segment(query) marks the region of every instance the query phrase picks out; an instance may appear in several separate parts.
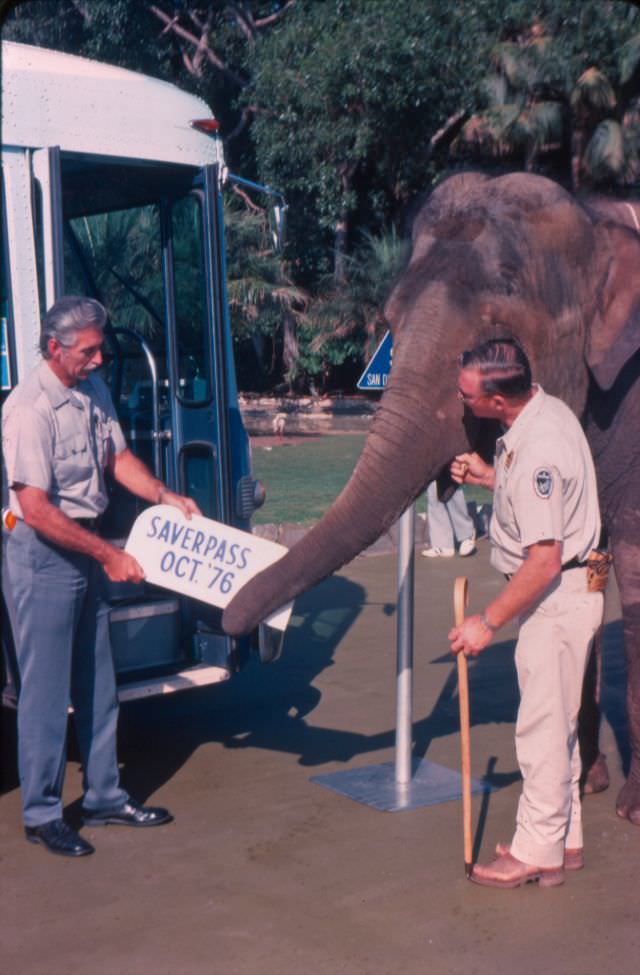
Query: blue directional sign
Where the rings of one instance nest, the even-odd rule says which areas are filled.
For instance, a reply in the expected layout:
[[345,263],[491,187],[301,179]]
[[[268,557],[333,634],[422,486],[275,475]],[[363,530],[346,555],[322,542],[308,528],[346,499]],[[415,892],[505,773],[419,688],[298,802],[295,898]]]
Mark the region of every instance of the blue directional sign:
[[357,383],[357,389],[364,391],[381,391],[386,387],[392,363],[392,337],[390,331],[387,331],[382,339],[369,363]]

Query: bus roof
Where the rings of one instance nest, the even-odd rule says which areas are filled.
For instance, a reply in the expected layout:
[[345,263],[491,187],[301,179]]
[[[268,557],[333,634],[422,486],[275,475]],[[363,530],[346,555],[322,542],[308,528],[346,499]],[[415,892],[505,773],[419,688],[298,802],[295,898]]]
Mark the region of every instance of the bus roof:
[[221,140],[193,129],[189,123],[195,119],[212,119],[213,115],[204,101],[168,83],[133,71],[56,51],[5,41],[2,45],[2,136],[4,146],[38,148],[57,145],[63,151],[122,158],[160,161],[199,166],[223,161]]

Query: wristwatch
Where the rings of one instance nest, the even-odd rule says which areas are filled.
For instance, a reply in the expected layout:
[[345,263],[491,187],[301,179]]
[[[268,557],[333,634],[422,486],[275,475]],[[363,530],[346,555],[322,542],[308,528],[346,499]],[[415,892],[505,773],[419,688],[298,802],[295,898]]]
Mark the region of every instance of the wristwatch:
[[481,615],[481,620],[483,624],[491,633],[495,633],[499,628],[499,627],[492,624],[488,621],[485,611]]

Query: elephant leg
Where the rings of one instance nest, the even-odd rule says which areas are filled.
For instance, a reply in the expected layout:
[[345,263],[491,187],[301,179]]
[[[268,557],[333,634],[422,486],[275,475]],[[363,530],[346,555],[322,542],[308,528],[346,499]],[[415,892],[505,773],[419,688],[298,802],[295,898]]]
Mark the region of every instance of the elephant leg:
[[594,640],[585,675],[581,705],[578,721],[578,732],[582,769],[581,785],[584,794],[594,794],[605,790],[609,785],[609,777],[606,758],[599,750],[599,738],[601,719],[601,688],[603,627],[600,627]]
[[624,520],[626,531],[618,533],[612,538],[614,562],[621,597],[625,654],[627,670],[627,714],[630,740],[631,760],[628,778],[617,798],[616,809],[619,816],[626,818],[635,825],[640,826],[640,562],[637,543],[633,545],[633,540],[640,538],[640,515],[632,510]]

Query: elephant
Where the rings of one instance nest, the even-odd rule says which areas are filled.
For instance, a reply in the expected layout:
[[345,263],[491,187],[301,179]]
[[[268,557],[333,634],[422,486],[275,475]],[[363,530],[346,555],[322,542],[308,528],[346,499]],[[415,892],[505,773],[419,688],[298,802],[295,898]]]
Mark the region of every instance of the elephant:
[[546,391],[563,399],[584,422],[596,464],[603,521],[608,532],[621,599],[628,678],[628,712],[632,755],[629,776],[615,804],[619,814],[640,826],[640,368],[640,234],[636,228],[640,207],[626,204],[609,207],[604,201],[579,201],[553,180],[531,173],[487,174],[461,171],[437,186],[414,218],[410,261],[393,287],[384,310],[393,338],[393,366],[360,458],[346,487],[312,530],[271,567],[256,575],[234,598],[224,611],[223,626],[233,636],[248,632],[267,615],[349,561],[388,529],[430,481],[447,471],[454,455],[473,449],[490,450],[497,433],[473,418],[456,397],[456,362],[461,351],[491,337],[517,337],[529,357],[535,378]]

